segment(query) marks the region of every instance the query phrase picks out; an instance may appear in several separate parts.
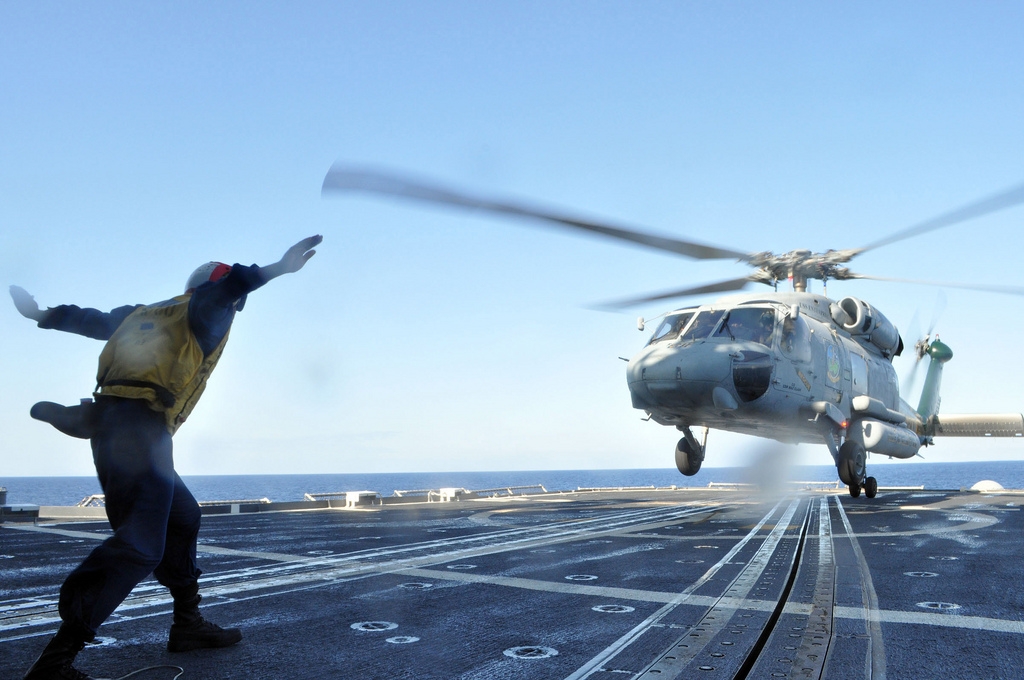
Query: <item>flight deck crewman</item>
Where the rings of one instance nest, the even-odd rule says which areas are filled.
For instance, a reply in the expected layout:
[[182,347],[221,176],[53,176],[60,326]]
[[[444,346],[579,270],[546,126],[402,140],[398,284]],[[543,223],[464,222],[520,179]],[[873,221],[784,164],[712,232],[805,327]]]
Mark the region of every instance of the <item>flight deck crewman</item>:
[[98,627],[149,573],[170,590],[174,603],[167,650],[174,652],[233,645],[243,638],[238,628],[224,629],[206,620],[200,615],[196,551],[201,512],[197,502],[173,468],[172,437],[198,401],[226,343],[232,321],[250,293],[277,276],[298,271],[313,256],[322,236],[306,238],[287,250],[279,262],[263,267],[210,263],[197,269],[189,279],[184,294],[157,304],[119,307],[108,313],[66,304],[43,311],[26,291],[14,285],[9,289],[19,312],[40,326],[108,341],[100,356],[95,402],[67,408],[47,401],[34,405],[31,416],[49,422],[65,434],[90,439],[97,473],[105,496],[106,513],[114,534],[98,546],[63,582],[59,599],[60,627],[26,675],[25,680],[90,679],[72,666],[73,660],[85,643],[94,640]]

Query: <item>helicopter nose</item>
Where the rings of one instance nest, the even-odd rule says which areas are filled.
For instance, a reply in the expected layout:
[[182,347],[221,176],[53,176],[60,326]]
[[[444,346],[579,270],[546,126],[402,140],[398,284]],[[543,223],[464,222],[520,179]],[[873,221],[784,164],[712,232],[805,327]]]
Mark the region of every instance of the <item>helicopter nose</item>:
[[711,404],[713,390],[730,376],[732,360],[727,349],[720,345],[702,343],[686,348],[649,346],[629,362],[627,369],[627,380],[635,408],[648,409],[652,407],[692,407]]

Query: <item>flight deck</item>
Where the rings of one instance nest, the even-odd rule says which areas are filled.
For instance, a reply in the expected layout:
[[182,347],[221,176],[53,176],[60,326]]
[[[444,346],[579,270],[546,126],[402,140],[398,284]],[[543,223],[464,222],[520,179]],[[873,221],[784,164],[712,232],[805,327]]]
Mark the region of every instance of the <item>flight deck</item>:
[[[167,591],[150,579],[141,583],[101,629],[99,639],[79,655],[75,666],[95,677],[118,678],[141,668],[169,665],[184,669],[181,679],[276,678],[644,679],[695,678],[1015,678],[1024,676],[1024,589],[1020,588],[1024,549],[1023,493],[879,489],[876,499],[853,498],[843,489],[793,488],[786,495],[763,496],[751,487],[702,489],[646,488],[513,493],[485,497],[465,493],[392,504],[368,494],[325,502],[208,509],[199,541],[204,616],[220,625],[242,627],[244,640],[235,647],[170,655],[165,649],[172,605]],[[110,531],[104,521],[9,517],[0,527],[0,678],[20,678],[59,624],[56,608],[60,581]],[[132,677],[171,680],[179,671],[162,667]]]

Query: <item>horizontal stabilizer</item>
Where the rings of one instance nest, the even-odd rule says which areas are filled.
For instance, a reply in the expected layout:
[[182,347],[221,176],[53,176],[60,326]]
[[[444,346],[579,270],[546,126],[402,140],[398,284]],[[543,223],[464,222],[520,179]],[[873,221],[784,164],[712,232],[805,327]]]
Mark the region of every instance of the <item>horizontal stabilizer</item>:
[[934,417],[934,428],[932,434],[936,436],[981,437],[1024,437],[1024,414],[987,414],[953,415],[942,414]]

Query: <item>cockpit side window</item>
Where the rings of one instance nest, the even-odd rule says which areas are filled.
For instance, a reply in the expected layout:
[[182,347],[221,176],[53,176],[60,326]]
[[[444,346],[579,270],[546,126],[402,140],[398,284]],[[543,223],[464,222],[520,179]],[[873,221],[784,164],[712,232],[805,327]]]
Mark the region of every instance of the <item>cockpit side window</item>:
[[780,325],[781,329],[780,346],[783,354],[789,359],[800,362],[810,361],[812,353],[810,329],[802,316],[786,316]]
[[724,310],[717,311],[707,311],[699,312],[679,339],[681,343],[688,342],[693,342],[706,339],[716,327],[724,314]]
[[693,310],[668,315],[657,328],[648,344],[653,344],[658,342],[675,340],[679,334],[686,326],[695,313]]
[[729,311],[714,337],[725,337],[734,340],[750,341],[758,343],[767,347],[771,346],[775,323],[775,313],[773,309],[757,308],[738,308]]

